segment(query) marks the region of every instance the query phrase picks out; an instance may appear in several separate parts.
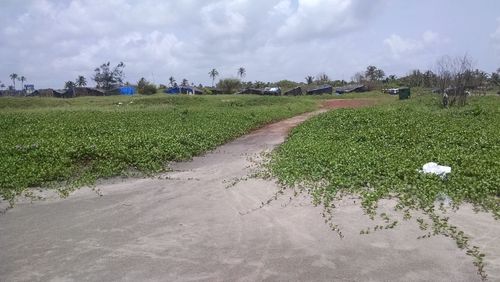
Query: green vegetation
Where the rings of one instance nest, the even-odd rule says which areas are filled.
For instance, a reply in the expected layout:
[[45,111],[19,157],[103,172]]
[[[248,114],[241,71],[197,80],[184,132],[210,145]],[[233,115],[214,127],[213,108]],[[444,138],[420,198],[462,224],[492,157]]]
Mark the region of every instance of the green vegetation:
[[[398,201],[397,210],[403,211],[406,219],[410,219],[412,210],[420,210],[429,216],[430,225],[428,233],[423,238],[440,234],[455,240],[459,248],[464,249],[471,255],[481,277],[486,278],[482,256],[476,246],[471,246],[466,235],[455,226],[448,224],[448,218],[439,214],[437,209],[446,211],[446,202],[451,201],[453,209],[466,202],[473,204],[476,209],[491,212],[496,219],[500,218],[500,96],[470,97],[469,104],[462,108],[442,109],[439,105],[439,96],[423,95],[409,100],[371,108],[337,110],[320,115],[295,128],[286,142],[274,152],[268,166],[271,173],[286,186],[308,187],[316,203],[325,204],[325,217],[333,222],[331,215],[335,206],[334,200],[346,194],[360,195],[364,209],[371,218],[375,218],[378,201],[384,198],[393,198]],[[419,171],[426,162],[434,162],[452,167],[452,172],[444,180],[439,176],[424,174]],[[392,229],[397,225],[397,221],[386,220],[387,226],[378,226],[373,230]],[[330,227],[341,234],[336,225],[331,221]],[[362,230],[361,234],[369,234],[369,230]]]
[[187,159],[208,150],[264,124],[314,109],[317,103],[312,100],[281,97],[230,96],[178,96],[155,95],[147,97],[87,97],[71,99],[33,98],[5,98],[0,99],[0,187],[0,194],[3,198],[11,201],[28,187],[39,186],[51,186],[60,187],[62,193],[73,187],[93,183],[96,179],[125,174],[129,171],[138,171],[147,174],[163,170],[167,162]]
[[[327,183],[319,195],[325,200],[332,199],[340,191],[347,191],[362,194],[365,206],[369,210],[374,207],[380,198],[397,195],[404,202],[420,208],[432,206],[437,198],[446,194],[456,203],[469,202],[483,209],[490,211],[499,217],[500,175],[500,98],[492,96],[471,99],[470,105],[462,108],[441,109],[434,97],[422,96],[409,101],[387,106],[358,109],[349,109],[333,111],[314,118],[293,130],[288,141],[277,150],[270,165],[271,170],[286,184],[292,185],[303,182],[322,182]],[[431,161],[452,167],[452,173],[444,180],[436,176],[425,175],[417,171],[426,163]]]

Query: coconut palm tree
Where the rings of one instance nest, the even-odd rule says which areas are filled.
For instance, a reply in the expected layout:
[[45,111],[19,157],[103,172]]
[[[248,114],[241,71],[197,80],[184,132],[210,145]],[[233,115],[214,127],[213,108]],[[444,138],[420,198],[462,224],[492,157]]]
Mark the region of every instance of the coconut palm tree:
[[312,76],[306,76],[305,79],[307,83],[308,84],[312,84],[314,81],[314,77]]
[[5,84],[4,84],[0,82],[0,89],[4,89],[6,87]]
[[13,83],[14,91],[16,86],[15,83],[16,79],[17,81],[18,75],[15,73],[10,74],[9,76]]
[[22,89],[24,89],[24,82],[27,80],[26,77],[22,76],[19,78],[19,82],[20,80],[22,84]]
[[85,77],[80,75],[81,76],[78,76],[76,80],[75,85],[79,87],[85,87],[87,84],[86,78]]
[[182,81],[181,86],[185,87],[189,85],[189,84],[188,80],[184,78]]
[[219,73],[215,68],[213,69],[209,72],[209,75],[212,79],[212,87],[214,86],[214,82],[216,77],[219,76]]
[[175,78],[172,76],[170,77],[169,78],[169,84],[172,86],[170,87],[174,87],[176,82]]
[[239,68],[237,73],[240,78],[244,78],[242,77],[246,76],[246,69],[243,67],[241,67]]
[[68,81],[66,82],[65,83],[65,87],[63,88],[68,89],[73,89],[75,87],[75,83],[72,81]]

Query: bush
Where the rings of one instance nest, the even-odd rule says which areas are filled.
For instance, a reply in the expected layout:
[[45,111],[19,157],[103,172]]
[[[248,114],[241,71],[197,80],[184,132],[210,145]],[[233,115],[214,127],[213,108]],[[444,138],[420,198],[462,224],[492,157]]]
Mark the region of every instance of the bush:
[[239,79],[233,78],[224,78],[226,79],[221,79],[217,84],[217,89],[220,89],[223,93],[228,94],[233,94],[238,91],[241,87],[241,82]]
[[144,78],[141,78],[138,83],[137,85],[138,93],[140,94],[147,95],[151,95],[156,93],[157,92],[157,88],[156,85],[153,84],[148,81]]

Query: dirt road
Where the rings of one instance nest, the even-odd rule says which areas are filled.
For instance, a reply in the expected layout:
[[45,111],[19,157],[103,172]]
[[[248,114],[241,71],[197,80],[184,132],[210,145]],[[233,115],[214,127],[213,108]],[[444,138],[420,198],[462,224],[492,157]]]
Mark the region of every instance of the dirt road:
[[[364,216],[354,200],[347,200],[340,204],[335,217],[345,236],[342,240],[325,224],[321,215],[322,209],[311,205],[307,196],[302,195],[289,202],[290,196],[286,194],[262,208],[258,207],[276,192],[277,187],[273,182],[251,178],[237,181],[251,173],[252,159],[282,143],[289,129],[306,119],[312,114],[306,114],[262,128],[223,146],[212,152],[188,162],[173,164],[173,171],[154,178],[129,180],[99,185],[102,197],[87,189],[81,189],[66,199],[50,199],[33,203],[21,203],[0,217],[0,281],[271,281],[472,281],[479,280],[471,259],[458,249],[452,241],[441,236],[423,240],[415,239],[421,233],[415,223],[404,223],[395,230],[378,232],[368,235],[359,235],[360,230],[375,224]],[[487,270],[492,280],[500,279],[499,225],[488,215],[475,215],[468,209],[463,209],[457,222],[474,236],[476,241],[487,253]]]

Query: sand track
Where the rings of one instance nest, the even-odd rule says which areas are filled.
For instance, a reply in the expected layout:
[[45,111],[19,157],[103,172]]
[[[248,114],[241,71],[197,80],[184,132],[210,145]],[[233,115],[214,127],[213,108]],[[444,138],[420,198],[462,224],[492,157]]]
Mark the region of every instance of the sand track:
[[[324,224],[321,208],[312,206],[307,195],[302,195],[290,201],[288,193],[260,209],[260,203],[272,197],[278,188],[274,182],[258,179],[238,180],[251,174],[252,159],[282,143],[290,129],[314,114],[309,113],[266,126],[191,161],[172,164],[173,171],[154,178],[135,179],[99,185],[102,197],[87,189],[81,189],[66,199],[50,199],[33,203],[21,203],[0,217],[0,281],[267,281],[472,281],[479,280],[471,259],[456,247],[453,241],[443,237],[435,237],[424,240],[415,239],[421,233],[415,223],[406,223],[391,231],[382,231],[367,235],[358,235],[361,229],[374,225],[362,212],[358,205],[348,199],[339,204],[335,218],[346,238],[341,239]],[[487,255],[487,270],[492,281],[500,280],[500,226],[487,214],[474,215],[466,206],[456,217],[459,224],[477,238],[475,242],[484,249]],[[383,202],[381,209],[389,209],[393,203]]]

